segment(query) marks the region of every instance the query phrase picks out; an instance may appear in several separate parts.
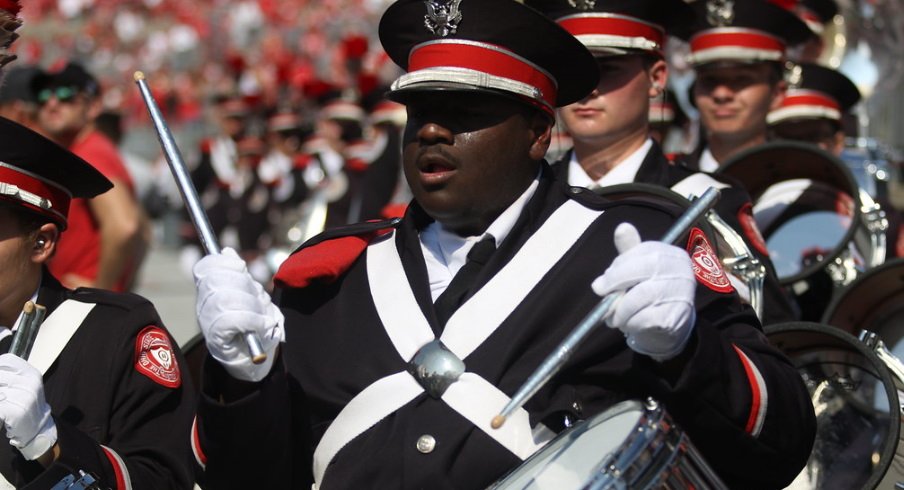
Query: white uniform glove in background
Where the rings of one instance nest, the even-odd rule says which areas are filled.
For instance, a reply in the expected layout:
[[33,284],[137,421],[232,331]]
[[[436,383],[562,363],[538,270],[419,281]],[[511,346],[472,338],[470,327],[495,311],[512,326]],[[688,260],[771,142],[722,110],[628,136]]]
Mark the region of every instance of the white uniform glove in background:
[[[224,248],[220,254],[207,255],[196,263],[193,270],[197,291],[197,310],[198,320],[209,351],[213,358],[220,362],[231,376],[244,381],[260,381],[267,375],[272,367],[277,346],[284,340],[284,317],[261,285],[251,277],[244,262],[232,248]],[[268,357],[266,363],[254,364],[244,339],[245,332],[256,332]]]
[[51,449],[57,440],[57,429],[51,414],[50,406],[45,402],[42,374],[24,360],[12,354],[2,354],[0,358],[0,417],[3,421],[10,444],[17,448],[27,460],[35,460]]
[[688,253],[681,248],[657,241],[642,242],[637,229],[629,223],[621,223],[615,230],[614,239],[619,255],[605,272],[593,282],[592,288],[598,295],[603,296],[622,291],[626,291],[623,297],[617,301],[606,320],[608,326],[619,329],[625,334],[628,346],[636,352],[647,355],[661,362],[677,356],[684,348],[692,333],[695,320],[694,298],[696,287],[696,281]]

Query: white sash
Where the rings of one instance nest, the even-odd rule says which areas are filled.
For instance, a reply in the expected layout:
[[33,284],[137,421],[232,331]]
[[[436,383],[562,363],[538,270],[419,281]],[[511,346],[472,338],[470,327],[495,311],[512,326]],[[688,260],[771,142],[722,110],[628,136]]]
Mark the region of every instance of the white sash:
[[[453,314],[446,325],[440,339],[453,354],[463,361],[493,333],[603,212],[588,209],[575,201],[569,201],[558,208],[503,269]],[[408,362],[422,346],[434,340],[433,332],[418,305],[406,276],[392,233],[368,247],[366,264],[370,289],[377,312],[388,336],[401,357]],[[377,380],[352,399],[329,426],[315,451],[313,465],[316,489],[322,481],[328,465],[339,451],[353,439],[424,392],[420,384],[407,372],[400,372]],[[521,459],[525,459],[555,435],[540,424],[534,429],[530,427],[528,414],[523,408],[514,413],[500,430],[490,429],[490,421],[511,398],[476,373],[466,372],[444,392],[442,398],[449,406]]]
[[670,189],[679,194],[683,197],[688,198],[691,196],[700,197],[710,186],[720,190],[731,187],[729,185],[717,180],[711,176],[704,173],[694,173],[670,187]]

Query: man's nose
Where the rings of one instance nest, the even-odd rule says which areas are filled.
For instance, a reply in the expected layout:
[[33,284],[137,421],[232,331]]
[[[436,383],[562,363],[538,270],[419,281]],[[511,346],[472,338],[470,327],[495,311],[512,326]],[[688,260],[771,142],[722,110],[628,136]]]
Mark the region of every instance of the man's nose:
[[452,132],[445,126],[437,122],[428,122],[421,124],[417,132],[417,137],[420,142],[429,144],[446,143],[452,143],[453,139]]

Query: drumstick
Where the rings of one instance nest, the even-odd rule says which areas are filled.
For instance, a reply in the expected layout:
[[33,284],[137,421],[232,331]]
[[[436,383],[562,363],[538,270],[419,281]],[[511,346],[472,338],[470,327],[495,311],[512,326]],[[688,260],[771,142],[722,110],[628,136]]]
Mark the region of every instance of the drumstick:
[[[608,316],[612,306],[622,297],[623,291],[605,296],[581,321],[559,345],[551,355],[547,357],[521,387],[499,414],[492,419],[491,424],[492,429],[499,429],[513,412],[519,408],[557,373],[584,339],[588,335]],[[667,243],[673,243],[686,233],[692,226],[712,208],[721,195],[717,189],[709,187],[701,197],[693,201],[690,207],[669,228],[660,241]]]
[[[142,72],[136,70],[134,77],[153,122],[166,159],[177,183],[182,197],[194,225],[200,236],[201,242],[207,254],[220,254],[220,249],[216,237],[198,197],[197,191],[192,183],[185,164],[168,127],[152,95]],[[254,332],[245,332],[244,338],[253,362],[257,364],[263,363],[267,358],[267,354],[263,351],[260,340]]]
[[8,352],[27,360],[33,346],[39,327],[43,320],[46,313],[46,308],[31,301],[27,301],[23,307],[23,313],[22,318],[16,330],[13,334],[13,339]]

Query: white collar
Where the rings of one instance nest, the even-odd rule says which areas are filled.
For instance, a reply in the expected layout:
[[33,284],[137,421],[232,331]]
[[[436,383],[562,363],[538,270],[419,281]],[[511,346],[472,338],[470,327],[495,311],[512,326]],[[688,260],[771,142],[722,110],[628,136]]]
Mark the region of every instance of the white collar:
[[645,158],[652,147],[652,139],[647,138],[643,145],[619,163],[613,168],[599,179],[595,181],[589,176],[577,160],[576,155],[573,151],[569,165],[568,182],[571,186],[591,188],[596,187],[601,187],[634,182],[637,173]]
[[699,170],[706,172],[714,172],[720,168],[720,164],[715,158],[707,146],[701,154],[698,166],[699,166]]
[[443,228],[438,222],[434,222],[429,225],[418,235],[427,266],[427,270],[434,301],[444,291],[451,279],[466,262],[468,253],[473,245],[487,236],[491,236],[495,241],[497,248],[505,239],[511,231],[527,203],[534,194],[539,184],[539,174],[518,199],[514,202],[494,220],[484,233],[478,236],[462,237]]

